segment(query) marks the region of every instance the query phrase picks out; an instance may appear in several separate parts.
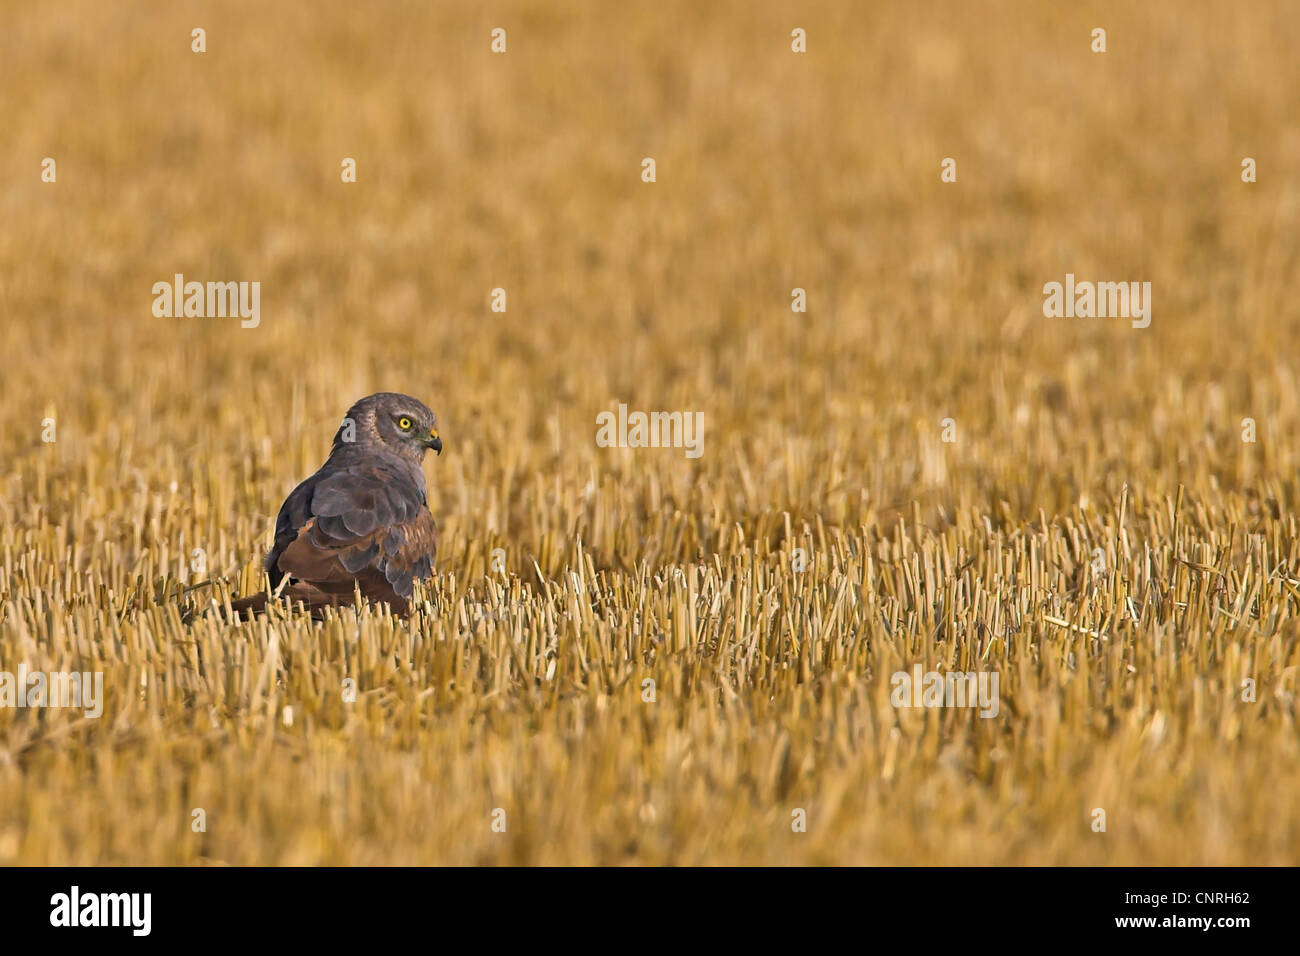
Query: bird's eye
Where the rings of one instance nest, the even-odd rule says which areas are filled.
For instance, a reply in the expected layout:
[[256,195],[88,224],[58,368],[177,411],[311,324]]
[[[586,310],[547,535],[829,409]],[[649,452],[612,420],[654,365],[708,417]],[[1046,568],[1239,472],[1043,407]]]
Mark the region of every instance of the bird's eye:
[[409,431],[413,425],[412,420],[408,417],[402,416],[404,417],[399,418],[398,423],[399,428],[405,431]]

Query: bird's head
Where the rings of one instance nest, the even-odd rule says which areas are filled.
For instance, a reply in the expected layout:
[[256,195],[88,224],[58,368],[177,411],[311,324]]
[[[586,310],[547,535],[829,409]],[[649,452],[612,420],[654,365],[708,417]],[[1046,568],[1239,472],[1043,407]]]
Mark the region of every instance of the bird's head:
[[423,403],[416,399],[400,393],[378,393],[361,399],[352,406],[334,439],[335,448],[348,443],[378,445],[393,453],[417,462],[421,461],[428,448],[441,455],[442,445],[434,413]]

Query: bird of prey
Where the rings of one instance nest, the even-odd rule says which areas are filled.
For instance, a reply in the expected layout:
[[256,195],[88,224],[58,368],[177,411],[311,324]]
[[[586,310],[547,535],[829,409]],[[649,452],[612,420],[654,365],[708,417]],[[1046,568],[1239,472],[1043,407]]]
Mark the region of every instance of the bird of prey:
[[273,544],[264,565],[272,589],[231,603],[236,615],[251,617],[277,595],[293,603],[300,602],[315,614],[327,606],[352,603],[357,592],[372,602],[386,602],[399,616],[409,614],[414,581],[432,575],[437,529],[427,505],[426,484],[421,464],[427,448],[441,454],[442,446],[433,412],[419,400],[399,393],[377,393],[354,403],[334,437],[331,454],[319,470],[296,487],[279,510]]

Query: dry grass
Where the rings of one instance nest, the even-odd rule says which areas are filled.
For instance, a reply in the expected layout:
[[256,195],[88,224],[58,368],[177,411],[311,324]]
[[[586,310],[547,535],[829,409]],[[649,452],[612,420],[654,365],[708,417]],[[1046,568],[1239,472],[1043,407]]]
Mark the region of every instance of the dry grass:
[[[62,10],[5,1],[0,39],[0,341],[5,351],[0,426],[0,668],[103,670],[105,714],[0,709],[0,863],[1295,863],[1299,857],[1300,382],[1296,377],[1300,79],[1294,3],[1251,3],[1226,15],[1212,4],[664,3],[66,4]],[[205,605],[254,588],[275,509],[294,483],[318,466],[349,402],[376,389],[411,391],[438,410],[448,452],[427,464],[431,506],[443,530],[437,578],[409,623],[367,609],[315,625],[296,615],[231,627]],[[1042,318],[1042,285],[1065,275],[1153,282],[1154,323]],[[594,416],[617,404],[705,413],[705,454],[596,448]],[[1000,673],[1000,715],[891,707],[889,675],[914,665]],[[262,282],[262,323],[153,318],[151,285],[173,275]],[[192,549],[203,548],[214,587],[190,590]],[[1110,53],[1089,53],[1091,27],[1108,28]],[[506,56],[487,51],[493,26],[509,29]],[[358,158],[359,183],[339,183],[341,157]],[[808,29],[810,53],[789,52],[792,27]],[[958,158],[958,183],[938,182],[943,156]],[[1259,160],[1260,182],[1240,182],[1241,157]],[[208,29],[208,53],[189,52],[191,27]],[[39,182],[42,157],[57,158],[58,183]],[[809,290],[806,316],[789,311],[794,286]],[[641,157],[657,159],[658,183],[640,183]],[[506,315],[487,310],[495,286],[510,294]],[[1239,440],[1245,416],[1258,422],[1258,443]],[[43,418],[57,419],[57,443],[41,442]],[[488,568],[495,547],[506,550],[507,575]],[[807,810],[808,832],[791,832],[792,809]],[[1107,810],[1107,833],[1092,832],[1092,808]]]

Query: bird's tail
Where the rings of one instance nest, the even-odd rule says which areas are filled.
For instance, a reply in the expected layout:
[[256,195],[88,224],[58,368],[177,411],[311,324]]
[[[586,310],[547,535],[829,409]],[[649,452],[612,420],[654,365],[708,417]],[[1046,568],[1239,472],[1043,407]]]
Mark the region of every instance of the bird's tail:
[[230,602],[234,621],[250,621],[257,615],[265,613],[271,600],[281,601],[287,608],[302,605],[317,619],[323,618],[326,608],[352,604],[352,594],[334,594],[323,591],[309,584],[294,582],[273,597],[264,591]]
[[235,621],[246,620],[252,620],[255,615],[265,613],[268,595],[264,591],[230,602]]

